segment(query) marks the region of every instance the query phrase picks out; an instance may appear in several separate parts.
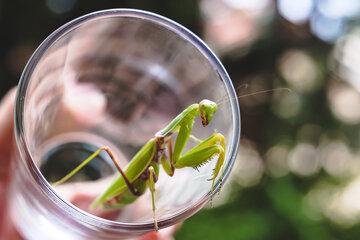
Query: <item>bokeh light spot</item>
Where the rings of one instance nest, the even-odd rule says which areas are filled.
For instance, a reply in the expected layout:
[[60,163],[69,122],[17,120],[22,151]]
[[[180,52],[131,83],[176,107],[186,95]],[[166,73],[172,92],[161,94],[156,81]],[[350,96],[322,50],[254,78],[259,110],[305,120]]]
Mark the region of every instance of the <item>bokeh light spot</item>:
[[343,78],[343,79],[351,84],[360,92],[360,67],[359,69],[360,61],[360,29],[355,29],[350,33],[343,37],[338,40],[336,44],[335,49],[333,56],[337,62],[339,68],[335,70],[339,76]]
[[264,169],[263,162],[257,150],[247,141],[242,141],[236,161],[233,169],[234,179],[238,184],[244,187],[249,187],[257,184],[260,180],[262,176]]
[[358,15],[360,12],[360,1],[358,0],[321,0],[317,1],[317,7],[320,13],[325,16],[328,17],[333,18],[352,17]]
[[350,175],[353,165],[353,157],[350,150],[344,142],[340,141],[333,141],[322,145],[320,148],[320,156],[321,162],[325,171],[329,174],[336,177],[346,177]]
[[324,16],[320,14],[313,14],[310,20],[310,26],[313,33],[319,38],[324,41],[329,42],[333,42],[336,40],[345,33],[345,24],[344,19],[340,18],[331,18]]
[[289,151],[288,147],[284,145],[275,145],[268,150],[266,154],[266,165],[267,169],[272,176],[276,177],[280,177],[284,176],[289,172],[287,164],[287,159]]
[[296,116],[300,113],[302,105],[301,99],[300,95],[294,92],[287,92],[281,91],[283,92],[278,92],[273,95],[272,104],[272,109],[275,114],[280,117],[285,119],[292,118]]
[[316,149],[313,145],[305,143],[300,143],[296,145],[294,149],[290,152],[288,161],[289,169],[293,172],[298,175],[305,176],[309,176],[314,174],[318,171],[320,167],[318,153]]
[[267,6],[268,6],[270,1],[268,0],[222,0],[229,6],[238,9],[240,9],[252,11],[256,11],[261,10]]
[[299,1],[289,0],[278,0],[277,2],[279,11],[282,16],[289,21],[295,23],[303,23],[308,20],[311,14],[313,7],[313,0],[303,0]]
[[291,87],[300,92],[309,92],[315,90],[318,85],[319,87],[319,76],[318,67],[313,59],[309,54],[304,51],[300,50],[290,50],[285,52],[280,59],[278,67],[281,75],[288,82]]
[[346,186],[343,190],[339,190],[337,194],[333,194],[332,198],[328,198],[325,206],[326,206],[324,213],[327,217],[337,224],[342,225],[347,227],[351,226],[357,222],[360,218],[360,200],[359,202],[360,194],[360,177],[357,177]]
[[332,84],[329,89],[328,94],[328,98],[330,103],[330,107],[335,117],[347,124],[356,124],[360,122],[360,93],[358,92],[352,87],[345,84]]

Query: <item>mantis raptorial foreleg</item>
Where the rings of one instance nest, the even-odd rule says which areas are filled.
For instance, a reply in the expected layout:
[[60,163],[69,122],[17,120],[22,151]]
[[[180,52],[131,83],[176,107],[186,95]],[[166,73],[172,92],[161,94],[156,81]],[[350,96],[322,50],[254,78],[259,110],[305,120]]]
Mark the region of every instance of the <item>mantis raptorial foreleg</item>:
[[185,147],[188,140],[193,127],[194,121],[195,120],[190,120],[192,121],[183,122],[185,123],[181,124],[180,129],[176,138],[174,149],[171,160],[171,162],[175,165],[177,161],[180,157],[182,152]]
[[175,169],[175,165],[176,161],[180,158],[182,152],[186,145],[191,133],[193,125],[193,121],[190,122],[185,122],[181,124],[180,125],[176,139],[174,149],[174,151],[172,147],[172,142],[171,138],[168,138],[166,142],[168,155],[167,157],[165,152],[162,153],[161,158],[161,162],[165,171],[169,176],[173,176]]
[[181,124],[179,129],[177,129],[178,134],[176,138],[174,150],[173,150],[171,138],[168,138],[165,143],[166,143],[167,147],[167,156],[165,152],[163,152],[161,156],[161,163],[165,171],[169,176],[173,176],[175,169],[175,165],[177,161],[180,157],[182,152],[186,145],[186,144],[191,136],[201,142],[200,140],[190,134],[192,130],[194,122],[193,120],[191,121],[185,122]]
[[224,136],[218,133],[214,133],[214,134],[204,141],[191,149],[178,159],[175,164],[175,168],[192,167],[197,168],[205,164],[209,161],[216,155],[218,155],[218,159],[215,166],[212,178],[211,177],[212,183],[212,191],[213,189],[215,180],[217,177],[224,163],[225,153],[225,147]]

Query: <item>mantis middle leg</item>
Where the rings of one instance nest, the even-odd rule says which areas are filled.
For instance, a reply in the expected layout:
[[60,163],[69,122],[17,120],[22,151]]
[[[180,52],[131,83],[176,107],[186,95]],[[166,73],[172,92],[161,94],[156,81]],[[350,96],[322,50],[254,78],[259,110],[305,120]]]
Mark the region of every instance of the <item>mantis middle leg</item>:
[[152,203],[153,218],[154,222],[154,227],[155,231],[158,231],[158,227],[156,215],[155,197],[155,184],[157,180],[157,176],[155,171],[152,165],[148,168],[149,172],[149,178],[147,181],[148,186],[151,193]]

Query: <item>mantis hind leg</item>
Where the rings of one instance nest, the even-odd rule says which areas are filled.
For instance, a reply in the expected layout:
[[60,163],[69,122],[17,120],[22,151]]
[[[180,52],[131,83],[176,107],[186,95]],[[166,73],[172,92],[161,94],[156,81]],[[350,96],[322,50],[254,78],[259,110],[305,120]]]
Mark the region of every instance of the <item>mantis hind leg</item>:
[[192,167],[196,169],[200,167],[210,161],[214,156],[219,155],[211,178],[212,184],[211,190],[213,190],[215,181],[221,169],[222,169],[222,173],[220,177],[220,182],[222,182],[222,178],[224,173],[223,167],[225,158],[225,143],[224,136],[219,133],[215,133],[207,139],[203,141],[199,144],[191,149],[182,156],[178,160],[175,164],[175,168]]
[[90,162],[98,156],[101,152],[101,151],[105,151],[109,155],[115,166],[124,179],[125,182],[130,191],[136,196],[142,195],[134,188],[134,187],[126,176],[124,172],[120,166],[113,153],[108,146],[103,146],[96,151],[86,159],[79,165],[69,173],[61,179],[52,184],[54,185],[52,186],[57,186],[66,182],[67,181],[77,173]]

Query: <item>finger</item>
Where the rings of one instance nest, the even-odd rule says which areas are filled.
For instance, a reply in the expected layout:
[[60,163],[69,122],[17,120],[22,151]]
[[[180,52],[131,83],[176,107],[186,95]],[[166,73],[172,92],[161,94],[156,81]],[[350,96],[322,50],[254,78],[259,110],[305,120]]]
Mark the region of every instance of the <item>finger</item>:
[[0,103],[0,151],[7,148],[10,143],[9,138],[12,137],[13,133],[13,115],[14,117],[13,109],[15,100],[16,88],[12,88],[14,89],[10,90]]
[[14,88],[10,90],[0,103],[0,162],[2,170],[6,170],[6,166],[8,165],[10,157],[13,135],[13,131],[14,111],[13,113],[15,99],[16,89]]
[[181,223],[179,224],[177,224],[164,229],[162,229],[157,232],[154,231],[146,234],[142,236],[135,240],[173,240],[174,238],[175,232],[176,234],[177,229],[179,229],[181,225]]
[[70,202],[79,208],[92,214],[99,217],[109,220],[115,220],[119,217],[120,211],[119,209],[111,210],[106,210],[98,209],[90,210],[89,207],[94,200],[95,200],[96,196],[92,195],[82,194],[75,194],[71,200],[72,201]]
[[174,239],[174,236],[177,230],[180,228],[181,224],[181,223],[174,225],[164,229],[160,231],[159,232],[160,238],[158,239],[165,240],[170,240]]
[[120,211],[119,209],[109,210],[105,210],[100,208],[96,209],[90,209],[89,207],[91,204],[100,193],[103,192],[105,186],[109,185],[113,179],[108,177],[100,180],[95,181],[75,182],[66,183],[61,185],[56,186],[55,189],[62,197],[62,198],[67,200],[79,208],[89,213],[102,218],[110,220],[115,220],[119,217]]
[[107,103],[105,96],[101,91],[90,84],[79,84],[73,79],[69,76],[68,80],[66,81],[64,90],[63,107],[62,105],[64,111],[67,115],[71,116],[74,121],[83,126],[91,126],[95,125],[102,120],[102,115],[103,117]]
[[19,235],[15,231],[12,224],[8,223],[10,222],[8,218],[6,198],[7,194],[7,187],[10,163],[10,153],[12,149],[13,129],[13,117],[14,115],[13,111],[15,99],[16,89],[14,88],[8,92],[8,94],[0,101],[0,167],[1,165],[0,172],[0,235],[5,239],[21,239]]

